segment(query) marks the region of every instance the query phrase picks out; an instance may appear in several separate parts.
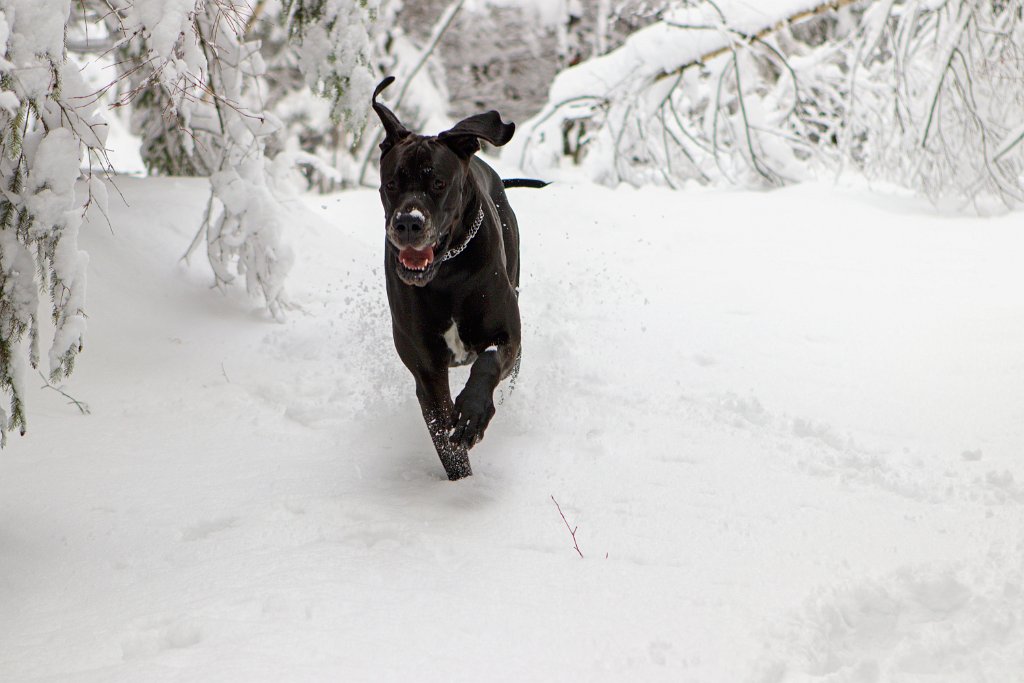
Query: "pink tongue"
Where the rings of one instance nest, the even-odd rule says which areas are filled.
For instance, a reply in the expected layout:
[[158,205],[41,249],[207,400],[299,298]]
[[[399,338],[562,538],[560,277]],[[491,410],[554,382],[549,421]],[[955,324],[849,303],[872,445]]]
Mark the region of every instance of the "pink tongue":
[[434,259],[433,247],[428,247],[422,250],[417,250],[410,247],[405,247],[400,251],[399,258],[402,264],[407,268],[417,270],[424,270]]

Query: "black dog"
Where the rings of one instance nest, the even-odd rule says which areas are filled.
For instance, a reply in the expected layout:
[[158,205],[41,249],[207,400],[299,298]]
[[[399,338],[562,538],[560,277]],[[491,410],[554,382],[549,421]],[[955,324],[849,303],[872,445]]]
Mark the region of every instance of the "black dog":
[[[514,124],[504,124],[496,111],[475,115],[436,136],[413,135],[376,96],[395,79],[388,77],[377,86],[371,102],[387,133],[380,147],[380,194],[385,212],[385,273],[396,351],[415,379],[417,396],[434,445],[450,480],[472,475],[467,451],[480,441],[495,411],[492,395],[498,383],[518,366],[520,355],[520,318],[517,298],[520,274],[518,225],[503,190],[504,186],[544,186],[540,181],[504,181],[475,155],[482,140],[499,147],[512,139]],[[453,403],[448,380],[448,367],[473,363],[467,384]]]

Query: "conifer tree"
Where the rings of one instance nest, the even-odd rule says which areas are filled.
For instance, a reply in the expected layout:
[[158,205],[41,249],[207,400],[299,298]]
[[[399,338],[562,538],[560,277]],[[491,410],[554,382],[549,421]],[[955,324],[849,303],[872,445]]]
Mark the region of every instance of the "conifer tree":
[[[128,108],[133,126],[142,139],[142,156],[152,174],[208,175],[212,191],[205,215],[189,253],[204,244],[218,286],[242,278],[249,291],[262,297],[271,313],[280,319],[289,304],[283,284],[294,259],[282,233],[286,218],[279,199],[285,179],[297,161],[327,169],[321,158],[300,155],[277,137],[285,127],[267,108],[267,68],[256,28],[261,15],[277,21],[274,31],[290,45],[280,51],[292,74],[301,74],[303,85],[281,83],[277,95],[281,100],[302,86],[325,96],[336,131],[327,133],[344,151],[354,177],[356,147],[378,71],[372,30],[380,0],[157,0],[0,0],[0,325],[0,393],[7,399],[0,413],[0,445],[10,429],[26,431],[25,391],[28,368],[40,363],[39,338],[50,329],[39,320],[40,291],[50,294],[53,337],[48,353],[50,382],[68,376],[84,340],[86,254],[77,248],[77,234],[87,205],[105,200],[105,186],[89,174],[85,190],[75,193],[82,167],[104,166],[105,129],[98,105],[107,92],[115,94],[115,106]],[[101,25],[121,70],[118,77],[96,94],[85,85],[65,46],[69,23]]]
[[86,325],[85,298],[86,254],[78,249],[77,239],[85,204],[95,197],[100,203],[105,195],[101,186],[90,183],[86,198],[75,191],[84,149],[90,162],[103,154],[105,129],[76,67],[67,62],[64,45],[65,26],[70,10],[70,0],[0,0],[0,249],[0,393],[6,397],[7,409],[0,407],[0,445],[5,443],[8,430],[27,431],[25,398],[28,365],[36,369],[40,363],[40,337],[44,330],[39,315],[41,292],[49,296],[52,337],[47,356],[47,375],[52,382],[71,374],[77,354],[82,348]]

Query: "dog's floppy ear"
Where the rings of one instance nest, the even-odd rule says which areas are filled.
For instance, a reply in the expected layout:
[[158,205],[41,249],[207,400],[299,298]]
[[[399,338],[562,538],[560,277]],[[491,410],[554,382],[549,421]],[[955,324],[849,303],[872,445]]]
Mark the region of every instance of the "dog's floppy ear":
[[514,123],[503,124],[497,111],[491,111],[486,113],[474,115],[459,122],[452,128],[439,134],[437,139],[449,147],[460,157],[467,158],[481,149],[479,140],[484,140],[495,146],[502,146],[511,140],[515,129]]
[[392,76],[388,76],[377,85],[372,97],[372,107],[380,119],[384,127],[386,135],[380,146],[382,156],[388,152],[396,143],[410,134],[394,113],[384,105],[377,101],[377,96],[396,79]]

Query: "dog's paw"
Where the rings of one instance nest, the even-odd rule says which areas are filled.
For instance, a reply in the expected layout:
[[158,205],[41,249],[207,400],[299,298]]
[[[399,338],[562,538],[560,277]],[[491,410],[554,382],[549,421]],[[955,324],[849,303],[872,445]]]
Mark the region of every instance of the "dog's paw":
[[450,440],[455,445],[471,448],[483,439],[484,432],[495,413],[495,409],[491,395],[485,392],[473,391],[467,387],[460,394],[455,402]]

